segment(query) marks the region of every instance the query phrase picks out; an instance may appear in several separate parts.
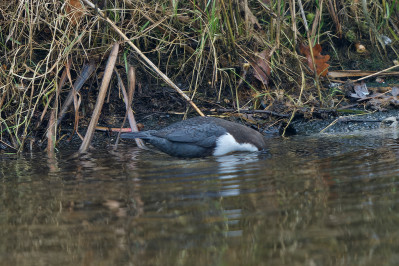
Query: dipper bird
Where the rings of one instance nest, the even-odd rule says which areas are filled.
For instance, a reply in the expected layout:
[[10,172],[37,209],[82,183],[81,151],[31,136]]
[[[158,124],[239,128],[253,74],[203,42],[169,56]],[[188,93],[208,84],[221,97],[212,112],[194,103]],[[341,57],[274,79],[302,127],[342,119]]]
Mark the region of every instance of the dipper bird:
[[262,134],[255,130],[240,124],[213,117],[196,117],[172,124],[160,130],[152,130],[137,132],[125,133],[121,134],[121,138],[128,139],[132,139],[139,138],[151,144],[159,150],[172,156],[187,158],[203,157],[212,155],[218,156],[237,151],[246,151],[251,152],[263,150],[266,148],[265,140]]

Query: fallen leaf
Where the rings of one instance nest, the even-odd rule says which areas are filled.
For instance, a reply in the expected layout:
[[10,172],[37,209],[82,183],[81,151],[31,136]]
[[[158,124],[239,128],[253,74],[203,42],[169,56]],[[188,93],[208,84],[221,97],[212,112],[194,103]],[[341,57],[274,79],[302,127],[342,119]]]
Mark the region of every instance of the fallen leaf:
[[386,109],[390,104],[390,100],[387,98],[372,98],[372,99],[368,101],[366,106],[371,109],[381,111],[385,111]]
[[362,84],[355,84],[354,87],[354,92],[356,93],[352,93],[350,96],[354,98],[360,99],[364,99],[367,98],[370,93],[369,92],[365,83],[360,83]]
[[266,50],[264,50],[259,54],[258,55],[255,60],[249,60],[249,62],[254,69],[255,71],[254,77],[258,79],[260,81],[265,85],[267,86],[269,81],[269,79],[271,72],[270,63],[269,52],[266,48]]
[[399,101],[398,97],[399,93],[399,87],[392,87],[390,91],[387,91],[383,93],[376,93],[374,90],[374,93],[370,93],[370,89],[374,88],[367,88],[366,84],[362,83],[363,84],[355,84],[353,88],[355,93],[352,93],[350,96],[357,99],[362,102],[367,101],[366,106],[371,109],[376,110],[382,111],[386,109],[390,105],[399,106]]
[[391,94],[395,97],[399,95],[399,87],[392,87],[392,89]]
[[[317,44],[312,48],[314,60],[314,64],[316,68],[316,74],[322,76],[326,76],[328,72],[329,63],[328,65],[327,62],[330,59],[330,55],[321,55],[322,48],[320,44]],[[311,70],[314,71],[312,56],[309,47],[301,43],[299,46],[299,50],[301,54],[305,56],[307,59],[307,63]]]
[[67,0],[67,3],[65,7],[66,14],[70,21],[73,25],[77,25],[79,21],[83,15],[83,12],[84,8],[81,3],[80,0]]

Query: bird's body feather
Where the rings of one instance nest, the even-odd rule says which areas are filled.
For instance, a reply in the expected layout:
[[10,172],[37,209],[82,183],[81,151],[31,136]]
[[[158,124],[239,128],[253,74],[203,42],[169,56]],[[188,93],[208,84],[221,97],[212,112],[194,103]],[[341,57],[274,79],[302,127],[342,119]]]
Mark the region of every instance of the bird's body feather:
[[[265,142],[262,135],[256,131],[240,124],[213,117],[196,117],[194,118],[178,122],[159,130],[153,130],[138,132],[124,133],[120,137],[130,139],[139,138],[146,141],[162,151],[173,156],[182,157],[202,157],[212,155],[217,148],[219,148],[218,151],[224,150],[228,151],[243,150],[251,151],[265,149]],[[220,149],[220,147],[217,147],[219,138],[228,134],[239,144],[249,144],[245,146],[234,145],[231,149]],[[213,155],[220,155],[224,154],[220,152]]]

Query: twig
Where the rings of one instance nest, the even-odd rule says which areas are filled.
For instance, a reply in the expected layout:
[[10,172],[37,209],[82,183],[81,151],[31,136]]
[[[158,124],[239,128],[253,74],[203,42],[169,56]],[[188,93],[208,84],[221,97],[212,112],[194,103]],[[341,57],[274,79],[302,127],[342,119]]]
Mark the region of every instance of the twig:
[[[265,110],[244,110],[240,109],[239,111],[240,113],[244,113],[255,114],[253,113],[267,114],[279,117],[290,117],[290,115],[285,114],[281,114],[276,112]],[[215,111],[220,112],[238,112],[237,110],[233,109],[218,109]]]
[[296,113],[297,109],[295,108],[291,115],[289,120],[286,126],[285,126],[281,135],[283,137],[285,137],[286,132],[290,124],[294,118]]
[[149,66],[163,78],[166,83],[167,83],[179,93],[197,112],[199,115],[204,116],[202,112],[188,96],[175,84],[161,71],[156,67],[154,63],[143,54],[138,47],[136,47],[130,39],[104,14],[104,12],[94,5],[91,1],[87,0],[83,0],[86,4],[95,9],[101,17],[111,25],[114,29],[140,56]]
[[0,143],[5,146],[12,149],[17,151],[18,149],[12,146],[6,142],[0,139]]
[[365,79],[366,79],[370,77],[375,76],[388,71],[397,67],[399,67],[399,65],[395,65],[393,66],[392,66],[388,68],[375,73],[369,75],[358,79],[353,82],[357,82],[362,80]]
[[130,128],[116,128],[100,126],[97,126],[96,125],[95,130],[99,131],[108,132],[120,132],[124,133],[128,132],[132,132],[132,129]]

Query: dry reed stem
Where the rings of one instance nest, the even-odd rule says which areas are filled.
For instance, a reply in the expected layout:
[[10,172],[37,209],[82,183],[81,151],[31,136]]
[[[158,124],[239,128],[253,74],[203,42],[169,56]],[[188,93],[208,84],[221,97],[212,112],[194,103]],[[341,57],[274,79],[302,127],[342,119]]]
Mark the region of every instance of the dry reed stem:
[[136,83],[136,71],[135,67],[131,66],[129,66],[128,73],[128,80],[129,84],[128,95],[128,102],[129,106],[131,106],[133,99],[135,91]]
[[48,157],[52,158],[53,156],[54,158],[54,153],[56,134],[56,129],[55,112],[56,114],[55,109],[51,111],[48,128],[47,133],[47,145],[46,149]]
[[380,74],[391,70],[395,68],[399,67],[399,65],[395,65],[393,66],[392,66],[383,70],[377,72],[366,76],[358,79],[353,82],[356,82],[372,77]]
[[[120,135],[123,131],[123,127],[125,123],[127,117],[129,121],[130,127],[130,132],[137,132],[139,131],[137,125],[131,106],[131,101],[133,100],[133,96],[134,88],[132,88],[132,84],[136,84],[135,83],[134,79],[133,81],[131,75],[131,69],[135,69],[134,68],[130,66],[129,68],[128,79],[130,80],[129,85],[129,90],[127,93],[121,77],[117,69],[114,69],[116,74],[117,74],[119,87],[122,92],[125,104],[126,110],[126,114],[119,130],[115,146],[115,150],[117,148],[117,144],[119,141]],[[136,138],[135,141],[138,147],[142,149],[146,149],[146,147],[144,143],[141,139]],[[133,75],[135,75],[134,72]],[[128,98],[131,97],[130,99]]]
[[335,0],[328,0],[328,4],[327,5],[329,12],[336,27],[336,31],[339,38],[343,37],[342,36],[342,27],[340,22],[338,18],[337,11],[337,5]]
[[113,70],[115,65],[119,49],[119,43],[115,43],[112,49],[107,62],[97,100],[87,131],[83,141],[79,149],[79,153],[83,153],[87,151],[93,137],[96,125],[97,125],[98,121],[104,101],[109,85],[112,75]]
[[117,33],[128,43],[153,70],[160,75],[165,82],[166,82],[182,96],[197,112],[199,115],[204,116],[202,112],[188,96],[171,80],[161,71],[155,65],[149,58],[144,55],[138,47],[134,45],[132,41],[120,30],[118,26],[115,25],[113,21],[112,21],[107,17],[105,15],[102,10],[96,7],[93,3],[88,0],[83,0],[86,4],[95,9],[101,16],[104,20],[108,22]]
[[85,63],[81,70],[80,74],[73,84],[71,89],[64,103],[58,116],[57,124],[60,124],[66,113],[74,98],[74,92],[79,92],[79,91],[86,81],[87,81],[94,71],[96,67],[96,65],[94,61],[90,61],[86,63]]
[[[56,85],[55,102],[50,113],[50,118],[47,127],[47,131],[46,135],[47,139],[47,145],[46,149],[49,157],[54,159],[54,153],[56,141],[57,133],[56,135],[58,125],[56,121],[56,115],[58,111],[58,97],[62,88],[65,84],[68,72],[71,65],[71,61],[69,60],[68,60],[64,68],[64,70],[59,81],[57,87]],[[50,100],[49,100],[43,113],[40,120],[41,121],[43,120],[43,116],[47,107],[49,106]]]
[[317,43],[319,43],[319,40],[316,40],[317,35],[317,31],[322,18],[322,14],[323,4],[324,0],[320,0],[319,3],[319,8],[316,9],[316,12],[312,27],[312,29],[310,33],[311,38],[312,42],[311,46],[313,47],[313,41],[315,41]]
[[[128,72],[129,87],[129,91],[127,93],[124,84],[123,83],[118,74],[118,78],[120,79],[121,88],[124,99],[127,114],[129,122],[131,129],[132,132],[137,132],[139,131],[137,125],[133,112],[131,105],[133,99],[135,82],[135,75],[134,68],[130,65]],[[135,141],[138,147],[142,149],[145,149],[145,145],[143,141],[140,139],[138,139],[136,137]]]

